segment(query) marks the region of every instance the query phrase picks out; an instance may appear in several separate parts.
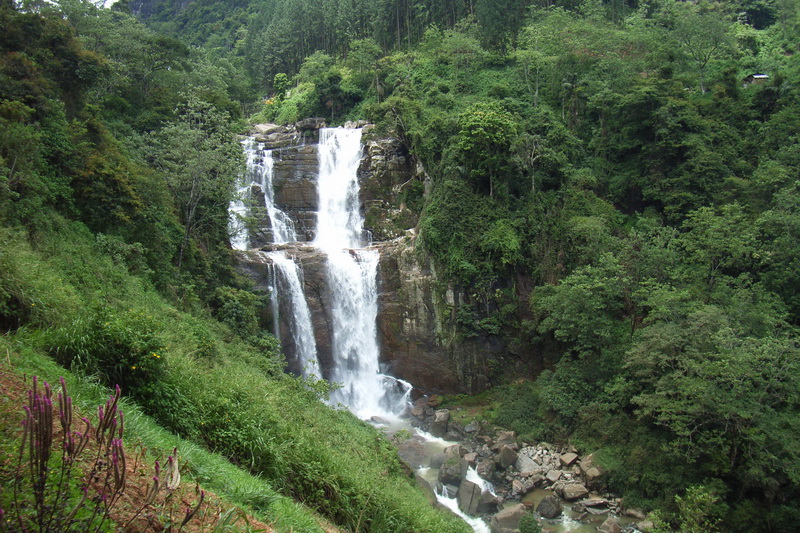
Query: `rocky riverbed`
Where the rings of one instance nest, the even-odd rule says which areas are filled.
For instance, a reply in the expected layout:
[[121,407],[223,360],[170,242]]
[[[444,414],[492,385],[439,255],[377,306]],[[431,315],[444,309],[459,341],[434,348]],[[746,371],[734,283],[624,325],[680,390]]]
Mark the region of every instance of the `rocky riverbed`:
[[[435,396],[418,398],[405,415],[410,425],[434,437],[456,442],[431,456],[424,438],[401,432],[394,436],[401,459],[414,469],[438,468],[438,476],[431,482],[421,479],[430,493],[455,495],[460,510],[470,515],[484,517],[492,533],[515,533],[520,519],[526,512],[535,511],[545,532],[584,532],[621,533],[638,531],[646,533],[654,527],[642,511],[625,507],[621,499],[607,490],[602,469],[591,454],[583,456],[573,447],[521,441],[514,432],[499,429],[489,424],[474,422],[464,425],[452,421],[450,410],[438,408],[439,399]],[[468,474],[472,469],[480,479]]]

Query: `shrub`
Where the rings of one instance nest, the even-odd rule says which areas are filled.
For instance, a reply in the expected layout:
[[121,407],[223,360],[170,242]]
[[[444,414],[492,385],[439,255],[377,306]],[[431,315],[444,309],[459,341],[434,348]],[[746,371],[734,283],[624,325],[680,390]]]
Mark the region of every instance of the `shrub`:
[[49,331],[45,338],[46,350],[63,366],[86,374],[97,373],[104,384],[111,386],[118,383],[126,395],[145,399],[157,386],[163,375],[162,354],[164,350],[161,340],[155,332],[157,328],[154,318],[141,311],[114,311],[110,309],[101,309],[86,316],[79,316],[66,326]]
[[542,529],[537,520],[534,514],[530,513],[525,513],[521,518],[519,524],[519,533],[541,533]]

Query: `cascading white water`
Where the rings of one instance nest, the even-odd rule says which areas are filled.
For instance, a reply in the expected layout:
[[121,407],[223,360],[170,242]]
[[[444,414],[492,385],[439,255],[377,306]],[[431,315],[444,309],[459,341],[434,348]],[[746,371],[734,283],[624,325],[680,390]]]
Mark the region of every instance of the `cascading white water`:
[[380,373],[376,325],[377,317],[377,268],[379,257],[378,251],[361,249],[366,245],[360,208],[357,172],[362,150],[360,129],[325,128],[320,131],[319,154],[320,168],[318,184],[319,208],[314,245],[326,253],[329,284],[332,294],[332,347],[334,363],[331,380],[342,386],[331,395],[332,403],[342,403],[360,418],[396,415],[405,408],[406,397],[410,390],[410,384]]
[[[259,143],[252,137],[248,137],[241,142],[246,156],[246,173],[242,183],[239,188],[239,197],[247,197],[252,184],[259,184],[264,194],[264,201],[272,232],[272,243],[279,244],[298,241],[293,222],[290,217],[275,205],[273,184],[272,184],[274,165],[273,151],[264,149],[263,143]],[[231,243],[234,249],[246,249],[248,237],[244,227]],[[240,200],[231,205],[231,209],[238,220],[242,220],[247,209],[244,201]],[[244,247],[239,248],[241,241],[244,241]],[[241,234],[245,237],[237,236]]]
[[[288,307],[291,311],[291,320],[287,321],[289,325],[289,332],[294,343],[296,355],[301,367],[303,376],[320,378],[316,345],[310,312],[304,294],[302,279],[302,271],[299,265],[283,252],[270,252],[266,254],[270,259],[274,269],[273,294],[277,294],[280,298],[288,300]],[[275,335],[280,336],[277,330]],[[276,311],[279,306],[275,306]]]

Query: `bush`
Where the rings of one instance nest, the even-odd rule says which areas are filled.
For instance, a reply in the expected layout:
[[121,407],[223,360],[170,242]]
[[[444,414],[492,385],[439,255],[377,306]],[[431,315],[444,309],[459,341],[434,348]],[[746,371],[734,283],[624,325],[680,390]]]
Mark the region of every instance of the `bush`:
[[94,313],[76,318],[68,325],[45,333],[45,349],[61,365],[84,374],[97,374],[103,383],[109,386],[118,384],[125,394],[138,399],[145,398],[154,391],[163,375],[162,355],[164,350],[163,343],[156,333],[157,327],[154,318],[141,311],[117,311],[102,308]]
[[530,513],[525,513],[521,518],[519,524],[519,533],[541,533],[542,529],[537,520],[534,514]]

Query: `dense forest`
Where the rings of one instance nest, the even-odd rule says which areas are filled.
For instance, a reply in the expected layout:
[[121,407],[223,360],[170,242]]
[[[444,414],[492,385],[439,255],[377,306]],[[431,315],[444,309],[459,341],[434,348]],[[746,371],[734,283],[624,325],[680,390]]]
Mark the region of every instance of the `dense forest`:
[[[365,424],[317,405],[326,385],[285,376],[277,344],[259,311],[263,298],[236,274],[228,240],[227,209],[244,162],[236,135],[255,122],[291,123],[317,115],[335,124],[364,118],[401,139],[431,180],[409,184],[402,200],[419,214],[419,250],[432,258],[443,281],[464,287],[471,298],[454,310],[459,336],[503,339],[511,350],[492,362],[492,388],[473,400],[492,405],[485,416],[531,440],[570,442],[601,457],[611,488],[660,517],[662,531],[791,532],[800,520],[800,286],[800,9],[794,0],[675,1],[671,0],[218,0],[214,1],[122,0],[105,9],[83,0],[2,2],[0,49],[0,345],[31,358],[49,356],[65,367],[122,389],[145,412],[169,430],[222,454],[344,528],[367,531],[460,531],[461,525],[424,508],[388,447]],[[380,461],[363,465],[338,455],[342,439]],[[244,503],[279,516],[273,496]],[[303,430],[282,416],[288,410],[304,414]]]

